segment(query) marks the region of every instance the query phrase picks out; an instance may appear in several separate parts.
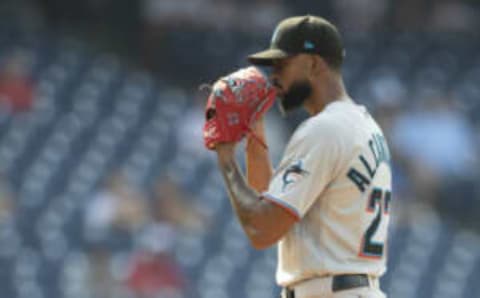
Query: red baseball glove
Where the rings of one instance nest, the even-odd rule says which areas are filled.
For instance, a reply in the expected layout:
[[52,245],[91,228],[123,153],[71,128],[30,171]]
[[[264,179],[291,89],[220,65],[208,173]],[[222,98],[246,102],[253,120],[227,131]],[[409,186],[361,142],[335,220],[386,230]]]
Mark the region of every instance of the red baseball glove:
[[206,109],[206,122],[203,129],[203,134],[205,146],[210,150],[214,150],[217,143],[239,142],[244,136],[250,133],[263,145],[266,146],[261,140],[252,133],[251,126],[256,121],[271,107],[274,102],[276,96],[274,87],[270,84],[268,80],[257,68],[253,67],[244,68],[230,74],[216,81],[208,98]]

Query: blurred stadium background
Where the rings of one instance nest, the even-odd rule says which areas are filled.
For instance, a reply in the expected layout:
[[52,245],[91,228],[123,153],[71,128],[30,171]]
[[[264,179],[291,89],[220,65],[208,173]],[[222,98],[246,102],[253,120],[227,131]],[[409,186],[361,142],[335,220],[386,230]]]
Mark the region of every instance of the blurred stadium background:
[[[275,249],[259,252],[250,248],[233,216],[212,153],[203,149],[201,133],[205,95],[198,91],[198,86],[246,64],[244,56],[267,45],[274,25],[285,16],[309,13],[324,16],[338,24],[347,43],[347,58],[344,74],[350,94],[374,113],[384,128],[394,156],[394,209],[390,236],[389,271],[383,279],[383,289],[393,298],[417,297],[480,298],[480,196],[479,179],[480,117],[480,2],[475,0],[337,0],[333,1],[217,0],[37,0],[1,0],[0,5],[0,297],[11,298],[173,298],[278,297],[278,288],[274,285]],[[266,118],[273,159],[277,161],[292,130],[305,117],[301,112],[284,119],[273,109]]]

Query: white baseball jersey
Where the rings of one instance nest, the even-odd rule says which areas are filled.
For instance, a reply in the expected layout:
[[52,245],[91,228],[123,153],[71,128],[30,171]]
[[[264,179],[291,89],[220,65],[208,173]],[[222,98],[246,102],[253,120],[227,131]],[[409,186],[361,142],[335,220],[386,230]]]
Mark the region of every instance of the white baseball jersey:
[[263,193],[263,197],[281,206],[294,215],[299,220],[280,241],[278,247],[278,256],[277,281],[279,285],[286,286],[312,277],[336,274],[363,273],[378,277],[385,272],[387,230],[391,195],[391,179],[390,156],[386,142],[381,129],[363,106],[355,104],[350,98],[331,103],[320,113],[308,119],[297,128],[286,148],[283,158],[275,172],[267,192]]

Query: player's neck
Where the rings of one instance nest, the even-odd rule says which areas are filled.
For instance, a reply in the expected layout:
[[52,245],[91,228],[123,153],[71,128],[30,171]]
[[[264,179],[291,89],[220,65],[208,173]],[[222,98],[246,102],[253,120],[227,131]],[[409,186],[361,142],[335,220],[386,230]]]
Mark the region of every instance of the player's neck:
[[334,74],[328,76],[324,78],[319,78],[318,83],[316,83],[312,91],[312,95],[307,101],[304,106],[308,113],[313,116],[319,113],[329,104],[335,101],[342,100],[348,97],[342,78],[340,74]]

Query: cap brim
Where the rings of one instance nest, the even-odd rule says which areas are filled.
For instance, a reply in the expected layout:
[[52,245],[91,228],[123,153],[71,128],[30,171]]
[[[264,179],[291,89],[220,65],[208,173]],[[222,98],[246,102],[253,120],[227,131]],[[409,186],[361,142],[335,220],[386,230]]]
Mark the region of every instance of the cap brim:
[[255,65],[266,66],[270,66],[272,65],[274,60],[279,59],[287,58],[289,55],[288,53],[282,50],[278,49],[267,49],[267,50],[256,53],[249,56],[248,55],[248,60],[251,64]]

